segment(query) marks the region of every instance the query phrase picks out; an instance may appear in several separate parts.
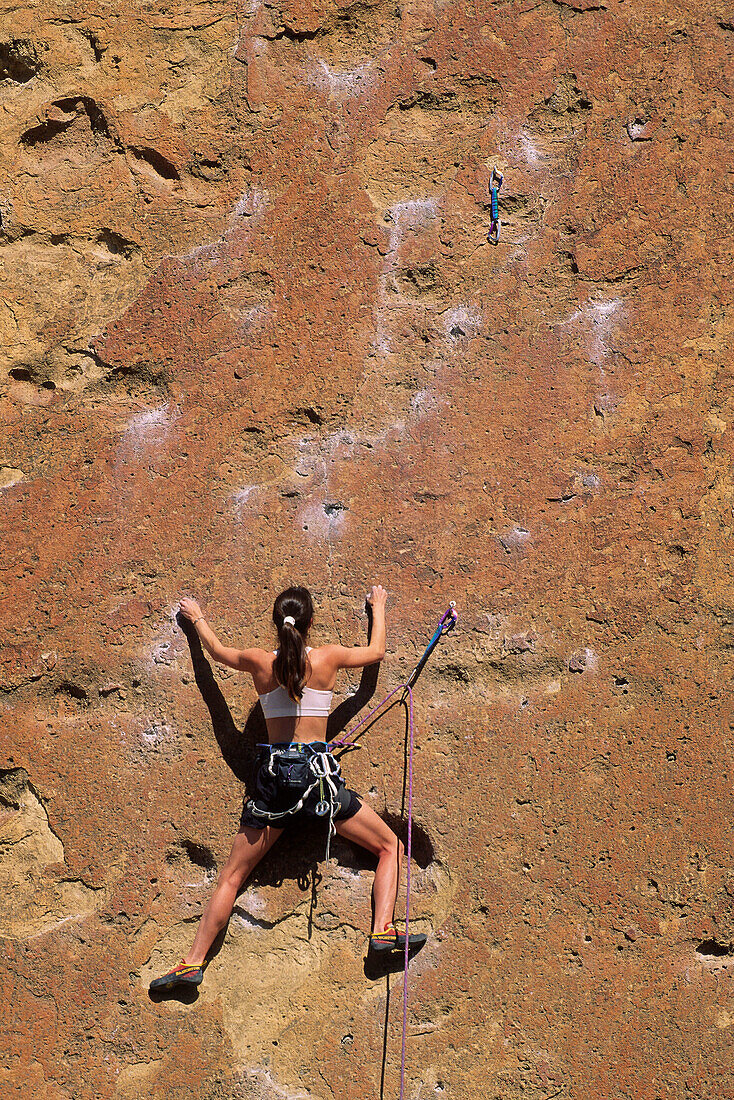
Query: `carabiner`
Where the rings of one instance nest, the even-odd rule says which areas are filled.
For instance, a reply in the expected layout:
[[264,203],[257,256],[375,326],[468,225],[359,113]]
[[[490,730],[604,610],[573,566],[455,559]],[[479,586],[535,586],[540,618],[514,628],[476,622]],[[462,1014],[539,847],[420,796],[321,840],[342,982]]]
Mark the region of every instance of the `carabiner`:
[[442,636],[448,633],[456,626],[458,620],[458,615],[455,609],[455,601],[450,601],[449,607],[442,617],[440,624]]

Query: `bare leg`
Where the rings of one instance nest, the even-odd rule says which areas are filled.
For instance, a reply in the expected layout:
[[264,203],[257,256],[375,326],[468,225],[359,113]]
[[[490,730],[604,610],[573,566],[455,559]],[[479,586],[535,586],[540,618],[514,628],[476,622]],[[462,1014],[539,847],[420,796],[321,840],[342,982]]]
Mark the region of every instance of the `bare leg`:
[[201,965],[205,960],[210,947],[231,916],[236,898],[250,873],[279,837],[283,830],[268,826],[261,830],[241,826],[235,838],[227,861],[219,876],[215,890],[200,920],[192,947],[183,961],[193,965]]
[[379,858],[373,885],[373,932],[382,931],[392,922],[398,890],[404,846],[393,832],[371,808],[363,804],[357,814],[343,822],[335,821],[336,830],[339,835],[369,850]]

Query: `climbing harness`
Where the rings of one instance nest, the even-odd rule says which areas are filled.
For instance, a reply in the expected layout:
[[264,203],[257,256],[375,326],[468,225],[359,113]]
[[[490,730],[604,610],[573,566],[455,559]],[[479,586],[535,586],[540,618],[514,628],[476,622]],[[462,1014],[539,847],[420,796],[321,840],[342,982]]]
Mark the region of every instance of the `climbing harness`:
[[256,816],[273,824],[302,810],[311,795],[318,789],[319,800],[313,810],[318,817],[329,816],[329,828],[327,838],[325,859],[329,859],[331,838],[335,833],[334,816],[339,806],[339,792],[344,783],[339,765],[326,744],[322,750],[314,749],[314,743],[296,742],[285,745],[260,745],[270,751],[267,770],[276,781],[281,790],[298,790],[302,792],[297,802],[284,811],[271,811],[261,808],[253,800],[250,804],[251,812]]
[[346,747],[355,746],[355,734],[372,720],[387,702],[402,691],[398,704],[406,706],[408,718],[408,774],[407,778],[408,798],[406,864],[406,902],[404,964],[400,1088],[400,1100],[404,1099],[408,1005],[408,969],[410,946],[409,924],[410,912],[413,793],[414,720],[413,689],[419,676],[436,647],[444,636],[454,629],[458,621],[458,615],[455,609],[455,602],[451,601],[448,608],[440,620],[423,654],[406,681],[387,694],[383,700],[342,739],[331,744]]
[[501,224],[499,216],[498,194],[503,182],[503,174],[499,172],[496,167],[493,167],[490,179],[490,209],[491,225],[487,240],[495,246],[499,243],[501,228]]

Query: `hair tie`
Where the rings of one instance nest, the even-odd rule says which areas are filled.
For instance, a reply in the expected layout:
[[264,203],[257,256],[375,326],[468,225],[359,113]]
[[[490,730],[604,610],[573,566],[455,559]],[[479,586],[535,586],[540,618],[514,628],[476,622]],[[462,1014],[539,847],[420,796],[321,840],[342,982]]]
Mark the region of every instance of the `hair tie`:
[[295,627],[295,618],[289,615],[284,617],[283,621],[283,625],[289,624]]

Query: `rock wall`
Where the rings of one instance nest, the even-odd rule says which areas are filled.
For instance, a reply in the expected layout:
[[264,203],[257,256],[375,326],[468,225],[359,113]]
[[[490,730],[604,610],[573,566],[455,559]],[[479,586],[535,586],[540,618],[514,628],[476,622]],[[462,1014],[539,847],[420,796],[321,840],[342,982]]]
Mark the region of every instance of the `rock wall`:
[[[245,891],[197,999],[150,1002],[146,982],[182,954],[234,833],[257,726],[252,687],[193,653],[173,616],[181,595],[196,595],[223,638],[268,646],[272,596],[292,580],[309,584],[318,602],[317,640],[363,636],[362,593],[375,580],[390,588],[389,650],[376,691],[387,690],[411,667],[450,597],[462,619],[421,679],[417,705],[415,915],[431,940],[412,966],[406,1098],[703,1100],[734,1096],[731,1056],[734,880],[730,869],[734,643],[732,431],[732,17],[728,5],[664,0],[272,0],[65,4],[3,4],[0,44],[0,472],[3,542],[1,569],[0,932],[4,938],[1,1096],[46,1099],[348,1100],[398,1095],[401,977],[370,982],[362,971],[372,869],[362,854],[340,843],[325,866],[320,836],[281,842]],[[403,725],[395,711],[344,761],[350,783],[394,823],[403,809]],[[488,180],[493,165],[503,171],[501,243],[490,247]]]

